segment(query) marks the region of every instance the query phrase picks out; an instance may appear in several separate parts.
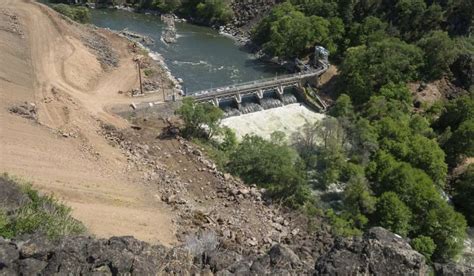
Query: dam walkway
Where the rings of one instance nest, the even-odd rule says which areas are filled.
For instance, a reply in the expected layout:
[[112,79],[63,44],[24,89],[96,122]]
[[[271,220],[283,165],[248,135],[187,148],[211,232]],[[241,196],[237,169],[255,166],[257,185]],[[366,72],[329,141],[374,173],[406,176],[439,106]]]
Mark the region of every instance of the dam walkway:
[[221,87],[195,92],[192,96],[196,102],[212,102],[215,106],[219,106],[219,103],[224,100],[234,100],[237,106],[240,107],[243,97],[249,95],[255,95],[259,102],[263,97],[265,91],[273,90],[277,92],[277,96],[281,99],[284,93],[284,89],[291,86],[300,87],[304,86],[306,82],[313,81],[327,71],[330,63],[324,62],[319,62],[318,67],[305,71],[294,74],[283,75],[276,77],[268,78]]

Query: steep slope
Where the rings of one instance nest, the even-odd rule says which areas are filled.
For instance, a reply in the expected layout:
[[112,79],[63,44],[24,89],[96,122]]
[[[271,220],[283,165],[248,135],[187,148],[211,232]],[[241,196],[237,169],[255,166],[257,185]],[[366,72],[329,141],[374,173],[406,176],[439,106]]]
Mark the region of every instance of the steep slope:
[[[109,145],[98,133],[100,122],[104,121],[120,127],[129,126],[126,121],[106,111],[110,104],[127,103],[131,100],[118,94],[119,90],[126,91],[137,86],[137,76],[132,54],[128,52],[128,42],[113,34],[105,31],[96,31],[64,19],[44,5],[29,1],[8,1],[2,0],[0,7],[0,171],[10,173],[33,181],[39,190],[55,194],[74,208],[73,215],[87,226],[91,233],[101,237],[109,237],[115,235],[132,235],[145,241],[169,244],[174,242],[174,229],[169,210],[156,199],[159,195],[151,194],[138,180],[138,174],[127,172],[127,160],[119,151]],[[10,108],[24,103],[31,107],[33,121],[9,112]]]

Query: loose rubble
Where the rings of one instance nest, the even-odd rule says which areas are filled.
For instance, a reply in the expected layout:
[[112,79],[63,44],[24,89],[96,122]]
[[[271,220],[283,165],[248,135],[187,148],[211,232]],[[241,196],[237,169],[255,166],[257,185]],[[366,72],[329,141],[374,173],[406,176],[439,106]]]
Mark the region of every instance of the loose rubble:
[[18,15],[14,12],[10,10],[6,9],[0,9],[0,31],[5,31],[20,36],[22,39],[24,36],[24,32],[20,23]]
[[146,46],[148,46],[154,44],[154,40],[151,38],[147,36],[133,32],[132,32],[127,29],[123,29],[125,30],[120,31],[119,34],[129,39],[129,40],[141,43]]
[[106,38],[101,35],[96,31],[90,31],[92,32],[87,32],[81,35],[81,38],[84,44],[92,50],[96,55],[98,60],[105,69],[109,67],[118,67],[119,59],[117,54],[109,45]]
[[[219,238],[224,240],[228,247],[254,253],[263,253],[276,243],[282,243],[297,247],[306,246],[308,255],[307,265],[312,266],[311,262],[318,258],[320,254],[332,245],[332,238],[327,224],[322,222],[320,218],[314,218],[317,234],[313,234],[306,226],[308,222],[304,216],[277,206],[270,205],[266,198],[265,191],[253,185],[249,186],[228,174],[220,172],[215,163],[208,159],[200,149],[180,137],[174,138],[164,135],[158,135],[157,130],[165,127],[164,122],[159,127],[149,120],[134,123],[140,130],[119,131],[111,126],[104,126],[102,133],[111,144],[119,146],[130,161],[130,170],[140,171],[143,175],[143,179],[158,190],[161,200],[171,206],[177,215],[175,222],[178,227],[178,239],[183,241],[186,236],[205,230],[215,232]],[[310,249],[317,243],[317,250]],[[156,135],[167,138],[158,139]]]
[[21,104],[10,107],[9,110],[11,113],[16,114],[24,118],[36,121],[37,119],[37,108],[35,103],[28,103],[26,102]]

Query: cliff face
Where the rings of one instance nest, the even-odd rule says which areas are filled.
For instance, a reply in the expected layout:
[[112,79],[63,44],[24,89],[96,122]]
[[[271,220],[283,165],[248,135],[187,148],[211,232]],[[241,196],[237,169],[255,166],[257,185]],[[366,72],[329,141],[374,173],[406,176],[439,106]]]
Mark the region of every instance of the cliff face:
[[364,237],[352,240],[338,240],[333,248],[324,254],[315,262],[307,263],[303,252],[292,250],[290,245],[275,244],[266,253],[258,255],[240,255],[237,250],[225,249],[213,239],[203,236],[190,239],[181,246],[170,249],[159,245],[154,246],[137,240],[132,237],[114,237],[107,240],[84,237],[68,237],[55,242],[48,241],[42,237],[35,235],[19,241],[9,241],[0,238],[0,274],[11,275],[20,274],[27,275],[40,274],[44,275],[63,274],[75,274],[88,275],[98,273],[102,275],[116,275],[123,274],[144,275],[170,274],[185,275],[200,273],[206,275],[227,275],[231,274],[250,275],[299,275],[303,274],[326,275],[353,275],[357,274],[396,275],[424,275],[428,269],[423,256],[412,250],[405,240],[382,228],[373,228]]
[[266,14],[270,11],[273,6],[284,1],[280,0],[235,0],[230,4],[234,12],[234,19],[232,23],[235,27],[241,28],[245,30],[249,30]]

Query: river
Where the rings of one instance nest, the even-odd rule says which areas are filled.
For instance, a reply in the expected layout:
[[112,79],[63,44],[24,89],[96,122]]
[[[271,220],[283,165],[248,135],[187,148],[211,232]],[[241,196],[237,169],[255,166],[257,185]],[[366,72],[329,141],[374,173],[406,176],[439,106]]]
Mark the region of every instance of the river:
[[189,93],[195,91],[268,77],[274,76],[279,72],[284,72],[276,66],[260,61],[252,54],[239,48],[233,39],[222,35],[210,28],[198,26],[187,23],[176,23],[177,33],[177,43],[167,44],[160,40],[164,24],[158,16],[135,13],[119,10],[105,9],[92,10],[92,23],[97,26],[119,31],[124,29],[146,35],[155,40],[154,44],[149,46],[151,50],[158,53],[162,56],[172,75],[183,80],[183,90]]

